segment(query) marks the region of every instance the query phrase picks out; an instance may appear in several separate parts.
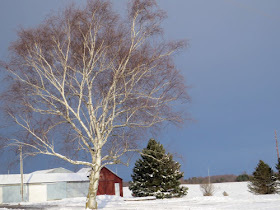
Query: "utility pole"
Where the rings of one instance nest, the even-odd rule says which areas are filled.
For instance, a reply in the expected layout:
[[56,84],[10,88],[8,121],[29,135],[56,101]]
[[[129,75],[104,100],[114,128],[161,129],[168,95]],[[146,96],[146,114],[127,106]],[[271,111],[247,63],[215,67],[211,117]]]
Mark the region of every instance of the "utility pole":
[[275,129],[275,137],[276,143],[277,157],[278,159],[276,160],[279,160],[279,151],[278,147],[277,134]]
[[23,196],[24,191],[23,190],[23,164],[22,151],[22,147],[20,144],[19,148],[20,152],[20,166],[21,180],[21,197],[22,203],[24,201]]

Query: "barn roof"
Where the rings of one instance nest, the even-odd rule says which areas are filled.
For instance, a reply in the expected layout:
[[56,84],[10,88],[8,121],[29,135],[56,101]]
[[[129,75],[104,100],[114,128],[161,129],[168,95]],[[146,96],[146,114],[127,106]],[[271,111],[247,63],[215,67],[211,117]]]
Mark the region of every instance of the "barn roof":
[[119,178],[122,179],[121,177],[120,177],[114,172],[108,168],[107,167],[103,167],[112,173]]
[[[75,173],[85,173],[89,175],[91,170],[91,168],[83,168],[78,171]],[[106,169],[119,178],[122,179],[121,177],[120,177],[114,172],[108,168],[106,167],[102,167]]]

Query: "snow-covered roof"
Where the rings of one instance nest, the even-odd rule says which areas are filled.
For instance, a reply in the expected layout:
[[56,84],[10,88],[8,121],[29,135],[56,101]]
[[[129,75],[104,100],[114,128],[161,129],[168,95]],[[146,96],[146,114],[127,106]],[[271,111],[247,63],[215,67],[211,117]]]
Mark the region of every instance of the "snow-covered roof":
[[[47,183],[66,182],[85,181],[89,180],[87,176],[89,174],[85,172],[75,173],[69,170],[62,168],[55,168],[53,169],[41,170],[28,174],[24,174],[23,177],[23,182],[26,183]],[[21,175],[19,174],[6,174],[4,175],[0,175],[0,185],[4,185],[19,184],[21,183]]]
[[44,170],[39,170],[31,173],[34,174],[39,174],[54,173],[74,173],[74,172],[64,168],[60,167],[58,168],[56,168]]
[[[23,177],[23,182],[26,183],[47,183],[66,182],[85,181],[89,180],[86,174],[82,173],[79,174],[75,173],[50,173],[42,174],[32,173],[30,174],[24,174]],[[20,184],[21,182],[21,175],[19,174],[11,174],[7,175],[0,175],[0,185],[16,184]]]
[[92,168],[81,168],[80,170],[75,173],[90,173],[91,169]]

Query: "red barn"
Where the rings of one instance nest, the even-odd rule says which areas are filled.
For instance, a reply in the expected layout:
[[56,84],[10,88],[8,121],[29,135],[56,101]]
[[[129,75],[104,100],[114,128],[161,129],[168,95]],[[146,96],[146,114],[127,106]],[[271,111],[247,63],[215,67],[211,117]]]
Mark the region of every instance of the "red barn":
[[97,193],[97,195],[118,195],[122,197],[123,197],[123,186],[122,179],[106,167],[103,167],[101,170],[100,174],[99,185]]

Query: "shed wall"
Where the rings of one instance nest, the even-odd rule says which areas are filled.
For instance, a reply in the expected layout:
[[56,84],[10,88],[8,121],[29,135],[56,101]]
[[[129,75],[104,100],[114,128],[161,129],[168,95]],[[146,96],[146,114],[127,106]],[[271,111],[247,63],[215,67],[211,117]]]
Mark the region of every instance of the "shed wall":
[[[123,192],[122,179],[120,178],[108,169],[104,167],[105,168],[102,168],[100,175],[99,185],[97,195],[105,195],[103,194],[110,195],[119,195],[123,197]],[[116,193],[115,184],[118,183],[119,183],[119,193]]]
[[88,190],[89,186],[89,182],[68,182],[66,186],[66,190],[67,198],[82,197],[87,197]]
[[2,199],[3,201],[2,196],[2,187],[0,185],[0,204],[3,202]]
[[66,182],[57,182],[59,183],[55,183],[47,184],[47,200],[57,200],[61,199],[66,198]]
[[[2,195],[3,195],[2,199],[3,203],[7,203],[20,202],[22,201],[21,196],[20,188],[21,189],[20,185],[13,185],[9,186],[3,186],[2,189]],[[24,187],[24,201],[26,201],[28,200],[28,196],[27,191],[28,193],[28,188],[25,184]]]
[[29,202],[38,202],[47,201],[47,186],[43,184],[31,184],[33,185],[29,185]]

